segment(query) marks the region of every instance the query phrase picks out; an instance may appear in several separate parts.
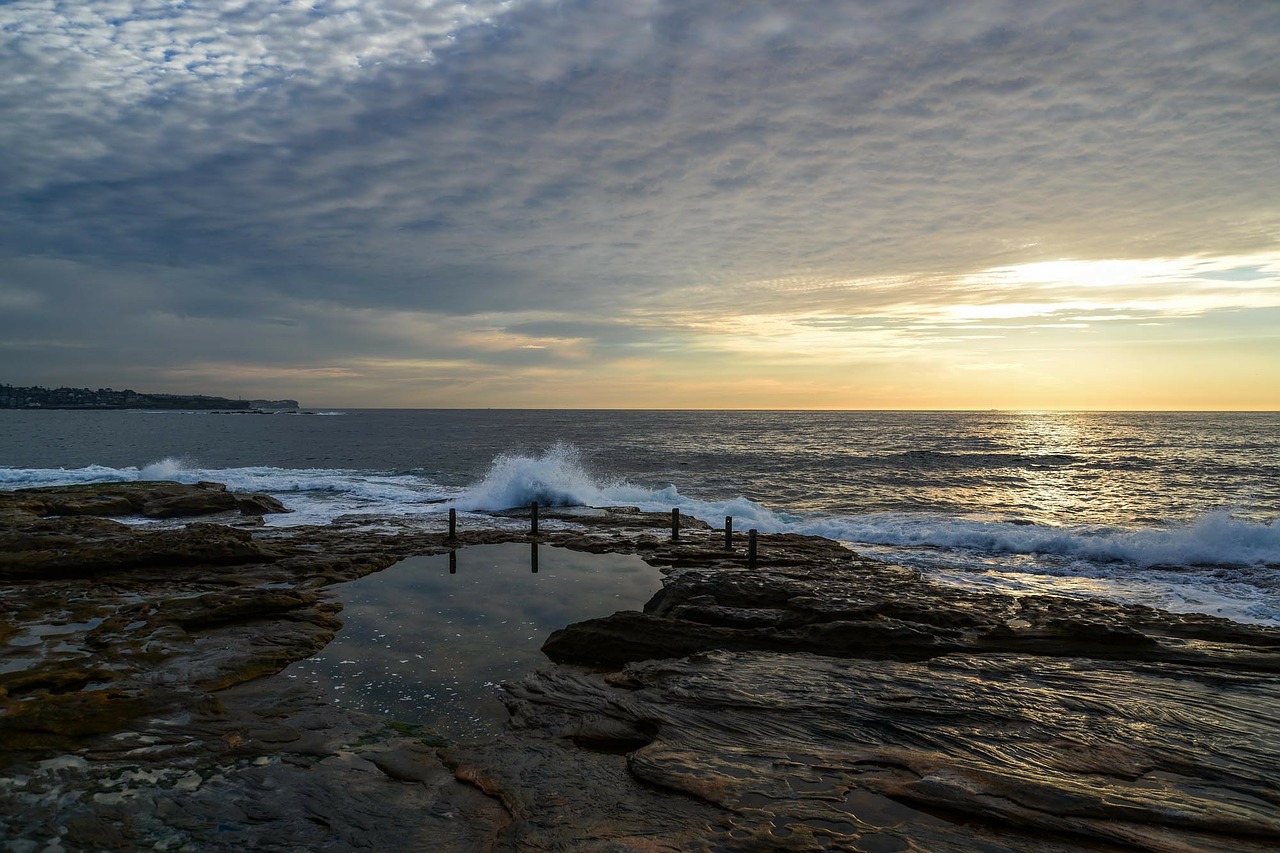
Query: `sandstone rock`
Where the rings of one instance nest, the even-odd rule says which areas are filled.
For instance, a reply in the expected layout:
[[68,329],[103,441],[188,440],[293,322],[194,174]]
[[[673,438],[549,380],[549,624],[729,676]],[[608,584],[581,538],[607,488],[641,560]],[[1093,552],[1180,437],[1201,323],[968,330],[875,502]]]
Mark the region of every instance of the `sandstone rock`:
[[235,494],[236,508],[244,515],[260,515],[290,512],[281,501],[269,495],[261,494]]
[[186,493],[150,499],[143,503],[140,509],[141,514],[151,518],[187,517],[212,514],[236,509],[236,500],[229,492],[210,490],[197,490]]
[[154,518],[189,517],[240,509],[247,514],[257,514],[288,511],[277,500],[265,495],[232,493],[222,484],[204,482],[193,485],[162,481],[88,484],[32,488],[0,493],[0,511],[13,509],[41,516],[87,515],[106,516],[142,515]]
[[582,720],[608,720],[621,729],[641,729],[652,736],[628,755],[630,771],[647,783],[724,808],[732,830],[715,839],[731,850],[762,845],[794,850],[865,849],[868,844],[906,850],[1087,849],[1096,844],[1151,850],[1267,851],[1280,841],[1280,740],[1243,735],[1272,729],[1280,677],[1220,676],[1205,680],[1202,669],[1013,655],[947,655],[926,663],[854,660],[793,653],[716,651],[681,659],[632,664],[616,676],[548,668],[509,687],[516,726],[571,736]]
[[666,586],[645,608],[565,626],[545,646],[558,663],[510,685],[511,727],[487,742],[449,744],[426,729],[344,710],[278,671],[327,643],[341,623],[325,587],[384,568],[405,556],[482,543],[528,539],[511,524],[461,530],[457,541],[391,520],[344,519],[324,527],[248,531],[211,523],[147,530],[92,516],[101,513],[267,507],[214,484],[114,484],[0,495],[0,835],[35,845],[90,846],[96,837],[126,846],[203,849],[674,850],[920,851],[1267,850],[1280,846],[1279,631],[1104,602],[969,593],[935,586],[910,570],[861,559],[836,543],[814,537],[764,535],[754,569],[741,551],[723,552],[720,533],[689,523],[672,543],[669,514],[634,510],[546,511],[551,524],[536,541],[584,550],[637,552],[669,573]]

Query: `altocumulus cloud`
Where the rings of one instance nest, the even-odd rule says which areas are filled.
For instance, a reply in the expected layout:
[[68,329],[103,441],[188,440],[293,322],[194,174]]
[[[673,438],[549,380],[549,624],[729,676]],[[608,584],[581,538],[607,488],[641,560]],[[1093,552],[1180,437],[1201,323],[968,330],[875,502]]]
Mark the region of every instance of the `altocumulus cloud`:
[[[858,331],[857,316],[936,318],[951,302],[1027,301],[1026,284],[998,271],[1049,259],[1251,257],[1275,251],[1280,183],[1275,139],[1280,138],[1280,5],[1254,2],[784,2],[287,2],[18,1],[0,6],[0,294],[0,332],[12,364],[61,376],[67,354],[88,348],[101,365],[289,364],[415,364],[483,372],[523,359],[552,365],[688,345],[723,316],[736,342],[775,322]],[[1263,259],[1264,281],[1217,282],[1227,307],[1276,304],[1238,299],[1239,290],[1276,289],[1275,270]],[[109,330],[99,321],[104,311],[124,316]],[[1149,287],[1185,287],[1184,275]],[[1127,287],[1125,305],[1148,305]]]

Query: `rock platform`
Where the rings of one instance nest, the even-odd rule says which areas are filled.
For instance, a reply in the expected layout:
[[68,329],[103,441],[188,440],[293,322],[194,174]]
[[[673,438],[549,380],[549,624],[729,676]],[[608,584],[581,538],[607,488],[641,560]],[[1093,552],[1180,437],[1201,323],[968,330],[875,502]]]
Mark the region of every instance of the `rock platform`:
[[828,539],[762,535],[756,566],[695,519],[683,518],[681,542],[670,541],[669,516],[624,509],[543,513],[539,542],[586,551],[636,553],[666,573],[665,588],[644,607],[566,626],[545,641],[548,664],[506,687],[511,720],[500,736],[452,743],[427,728],[343,709],[278,672],[327,644],[342,623],[331,587],[411,557],[476,544],[528,540],[515,512],[462,529],[459,540],[385,519],[346,518],[325,527],[263,528],[260,516],[285,509],[266,496],[238,495],[219,486],[145,483],[0,492],[0,837],[9,851],[115,849],[750,851],[1259,851],[1280,849],[1280,630],[1099,601],[976,593],[938,586],[905,568],[866,560]]

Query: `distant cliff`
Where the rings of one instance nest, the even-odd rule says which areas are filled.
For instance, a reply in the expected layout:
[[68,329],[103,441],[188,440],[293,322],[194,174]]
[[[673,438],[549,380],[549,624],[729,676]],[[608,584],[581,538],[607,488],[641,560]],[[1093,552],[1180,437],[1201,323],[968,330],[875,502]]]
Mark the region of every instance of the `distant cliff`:
[[60,387],[53,389],[36,386],[23,387],[0,384],[0,409],[157,409],[180,410],[265,410],[297,409],[299,405],[296,400],[258,400],[234,399],[215,396],[141,393],[129,389],[118,391],[110,388],[98,389]]

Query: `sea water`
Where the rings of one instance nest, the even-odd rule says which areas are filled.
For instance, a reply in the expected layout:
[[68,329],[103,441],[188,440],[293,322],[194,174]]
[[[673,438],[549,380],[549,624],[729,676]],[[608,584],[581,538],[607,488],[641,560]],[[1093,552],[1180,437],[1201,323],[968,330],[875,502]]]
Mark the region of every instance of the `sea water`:
[[969,588],[1105,598],[1280,626],[1280,413],[490,411],[486,410],[355,410],[274,415],[111,411],[0,411],[0,488],[138,479],[209,480],[278,496],[294,513],[267,517],[276,526],[322,523],[340,516],[361,516],[440,529],[449,507],[468,513],[528,504],[629,505],[659,512],[677,508],[719,527],[732,514],[736,529],[826,535],[872,557],[917,568],[939,581]]

